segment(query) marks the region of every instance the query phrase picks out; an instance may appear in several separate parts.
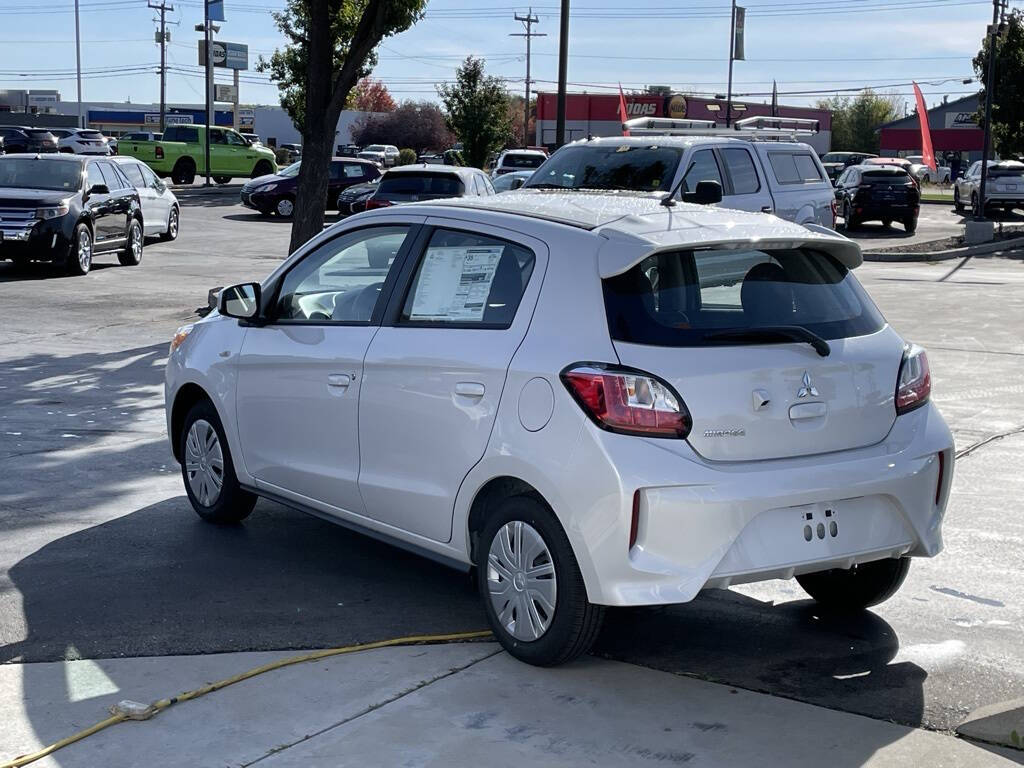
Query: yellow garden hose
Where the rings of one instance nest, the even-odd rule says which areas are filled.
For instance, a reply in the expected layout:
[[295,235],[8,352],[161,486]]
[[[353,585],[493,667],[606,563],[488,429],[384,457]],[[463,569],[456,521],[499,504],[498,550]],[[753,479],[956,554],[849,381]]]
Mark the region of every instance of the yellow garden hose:
[[1,765],[0,768],[19,768],[41,759],[64,747],[84,739],[115,724],[128,720],[146,720],[175,704],[188,701],[267,672],[296,664],[351,653],[388,647],[417,644],[434,644],[482,639],[491,636],[491,631],[474,631],[461,633],[430,635],[416,635],[322,650],[277,660],[233,676],[169,698],[159,699],[143,709],[131,713],[112,707],[113,715],[89,727],[32,753],[21,756]]

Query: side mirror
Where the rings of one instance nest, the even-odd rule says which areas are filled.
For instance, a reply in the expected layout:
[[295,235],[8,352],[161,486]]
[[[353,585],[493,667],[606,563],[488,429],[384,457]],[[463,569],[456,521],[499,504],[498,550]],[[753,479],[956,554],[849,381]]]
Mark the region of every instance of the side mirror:
[[218,300],[218,311],[223,316],[246,320],[256,317],[259,311],[261,292],[261,287],[259,283],[244,283],[227,287],[221,290]]
[[722,198],[722,188],[720,183],[716,181],[707,180],[698,182],[694,192],[690,192],[684,193],[683,198],[684,202],[689,202],[704,205],[708,205],[721,202]]
[[521,188],[524,184],[526,180],[523,178],[518,177],[512,180],[510,189],[513,190]]
[[109,187],[105,184],[94,184],[87,192],[88,195],[101,194],[109,194]]

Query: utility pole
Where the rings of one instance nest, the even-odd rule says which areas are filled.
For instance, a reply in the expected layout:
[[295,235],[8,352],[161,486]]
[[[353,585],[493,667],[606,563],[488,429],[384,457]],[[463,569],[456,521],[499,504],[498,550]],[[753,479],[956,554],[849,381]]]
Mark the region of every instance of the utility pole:
[[736,0],[732,0],[731,7],[731,12],[729,58],[726,109],[725,121],[728,128],[731,124],[733,65],[735,52]]
[[165,94],[166,80],[166,44],[169,38],[166,29],[166,11],[173,11],[175,6],[166,4],[165,0],[161,0],[158,5],[150,0],[148,7],[160,11],[160,30],[157,34],[160,45],[160,108],[159,129],[161,133],[165,130],[166,104]]
[[206,99],[205,166],[206,177],[205,186],[212,186],[211,173],[210,140],[215,116],[213,101],[213,56],[211,40],[210,0],[204,0],[205,67]]
[[526,68],[524,122],[524,146],[528,146],[530,142],[529,130],[531,71],[531,41],[532,37],[548,36],[544,33],[537,33],[532,31],[532,25],[539,22],[539,18],[532,13],[532,6],[526,16],[515,14],[514,19],[523,23],[526,30],[526,33],[510,33],[510,36],[526,37]]
[[83,121],[82,91],[81,78],[80,34],[79,7],[79,0],[75,0],[75,24],[76,46],[76,62],[77,84],[78,120],[78,127],[81,128],[85,127]]
[[570,0],[561,0],[559,52],[558,81],[556,130],[556,147],[561,147],[565,142],[566,102],[567,68]]
[[979,191],[978,208],[975,212],[975,218],[980,221],[984,220],[989,157],[991,150],[991,115],[995,80],[994,76],[996,64],[995,55],[996,44],[1002,22],[1002,16],[1006,6],[1006,0],[993,0],[993,19],[989,31],[989,41],[988,62],[985,92],[984,144]]

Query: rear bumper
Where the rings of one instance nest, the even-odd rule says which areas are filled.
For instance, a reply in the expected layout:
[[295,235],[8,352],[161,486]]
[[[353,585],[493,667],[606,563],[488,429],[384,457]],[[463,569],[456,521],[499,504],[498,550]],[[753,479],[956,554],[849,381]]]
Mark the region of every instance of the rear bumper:
[[[688,446],[606,433],[588,424],[573,462],[575,479],[590,508],[575,510],[565,524],[587,584],[589,600],[606,605],[643,605],[687,602],[704,589],[796,575],[901,555],[934,556],[942,549],[941,527],[953,472],[953,440],[937,409],[931,404],[897,419],[887,439],[871,447],[816,456],[758,462],[708,462],[692,452]],[[628,548],[634,493],[638,493],[637,544]],[[943,453],[941,482],[938,454]]]
[[917,217],[919,210],[919,205],[915,203],[852,203],[853,212],[859,219],[893,219],[897,220],[906,218],[910,216]]

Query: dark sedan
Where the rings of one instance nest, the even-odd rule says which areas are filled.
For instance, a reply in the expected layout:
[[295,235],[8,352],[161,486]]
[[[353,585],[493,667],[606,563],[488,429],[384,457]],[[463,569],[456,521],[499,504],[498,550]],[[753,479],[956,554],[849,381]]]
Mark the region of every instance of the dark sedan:
[[3,140],[3,149],[6,154],[23,153],[46,153],[58,151],[58,142],[48,129],[44,128],[0,126],[0,136]]
[[[246,183],[241,189],[241,203],[266,215],[274,213],[287,219],[293,215],[301,160],[285,168],[278,173],[259,177]],[[325,209],[331,208],[342,191],[351,186],[380,178],[380,172],[374,163],[353,158],[332,158],[329,170],[328,188]]]
[[847,168],[840,176],[836,183],[835,195],[839,212],[844,219],[846,230],[854,229],[865,221],[874,220],[881,221],[886,228],[894,221],[900,221],[909,235],[916,230],[919,208],[920,194],[917,184],[908,172],[897,166],[862,165]]
[[78,155],[55,154],[43,156],[7,155],[0,157],[0,258],[23,264],[32,261],[45,261],[60,264],[71,274],[83,275],[89,272],[96,254],[115,252],[121,265],[133,266],[141,262],[143,247],[143,221],[139,195],[121,171],[108,159]]

